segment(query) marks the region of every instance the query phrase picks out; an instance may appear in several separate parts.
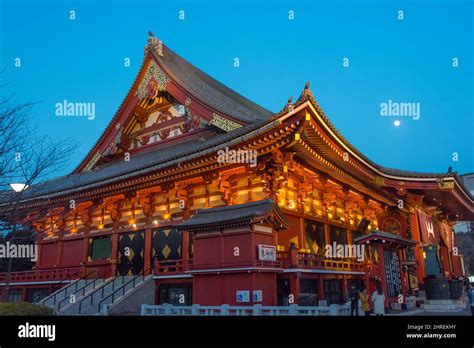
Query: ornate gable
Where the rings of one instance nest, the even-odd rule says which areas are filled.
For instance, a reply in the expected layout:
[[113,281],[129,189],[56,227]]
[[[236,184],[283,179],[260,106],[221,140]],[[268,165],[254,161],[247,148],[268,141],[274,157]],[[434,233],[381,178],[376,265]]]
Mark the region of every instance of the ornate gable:
[[97,166],[116,160],[123,159],[124,155],[156,147],[174,140],[173,138],[183,138],[190,133],[194,134],[203,129],[207,129],[213,133],[228,132],[243,126],[245,123],[227,116],[219,110],[208,105],[200,100],[199,96],[189,93],[181,80],[177,81],[167,70],[165,63],[159,59],[164,55],[162,42],[151,35],[145,48],[145,57],[144,62],[135,82],[116,115],[97,143],[75,172],[90,170]]

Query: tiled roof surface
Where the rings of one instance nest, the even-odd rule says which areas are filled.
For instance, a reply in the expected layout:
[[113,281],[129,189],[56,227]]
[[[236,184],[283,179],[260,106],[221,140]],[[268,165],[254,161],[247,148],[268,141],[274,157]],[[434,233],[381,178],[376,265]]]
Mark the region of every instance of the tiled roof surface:
[[224,85],[182,58],[170,49],[163,45],[163,57],[155,56],[162,65],[165,71],[169,76],[192,95],[214,109],[239,120],[249,123],[269,119],[275,114],[258,105],[229,88]]
[[96,171],[96,169],[68,175],[44,182],[33,186],[29,188],[23,193],[22,200],[29,199],[55,193],[67,193],[68,190],[72,190],[80,188],[93,187],[153,172],[176,164],[184,161],[217,151],[214,147],[221,145],[246,134],[263,126],[267,122],[262,121],[243,127],[242,127],[228,133],[217,134],[201,143],[196,139],[178,143],[167,147],[130,157],[130,161],[119,161],[100,166]]
[[354,242],[360,242],[365,240],[369,238],[386,239],[388,239],[396,241],[402,244],[409,245],[416,245],[418,242],[411,239],[404,238],[398,235],[382,231],[376,230],[375,230],[370,233],[356,238],[355,237]]
[[220,224],[225,224],[250,221],[252,220],[266,217],[273,209],[278,208],[275,202],[271,199],[265,199],[263,200],[242,204],[205,209],[199,209],[193,217],[176,225],[180,229],[197,228],[211,225],[216,226]]

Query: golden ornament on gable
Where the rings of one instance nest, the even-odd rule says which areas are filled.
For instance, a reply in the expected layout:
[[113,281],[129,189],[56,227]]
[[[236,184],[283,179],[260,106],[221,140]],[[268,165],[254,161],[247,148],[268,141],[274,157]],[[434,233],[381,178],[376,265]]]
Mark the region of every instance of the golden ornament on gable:
[[156,97],[159,91],[166,91],[166,85],[169,81],[168,77],[153,63],[152,63],[148,69],[143,79],[140,83],[138,88],[136,94],[141,101],[146,97],[152,98]]

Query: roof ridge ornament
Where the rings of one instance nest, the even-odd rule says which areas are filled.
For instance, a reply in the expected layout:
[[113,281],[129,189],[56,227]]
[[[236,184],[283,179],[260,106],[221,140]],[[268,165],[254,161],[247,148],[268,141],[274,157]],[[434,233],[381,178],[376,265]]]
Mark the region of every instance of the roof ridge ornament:
[[157,38],[151,31],[148,31],[148,36],[149,34],[147,46],[145,46],[145,53],[153,49],[155,49],[157,53],[160,57],[163,57],[163,45],[162,41]]
[[298,100],[298,102],[302,102],[308,100],[312,102],[313,104],[317,104],[316,103],[314,99],[313,94],[309,87],[310,87],[310,83],[308,82],[306,82],[305,86]]
[[287,102],[284,107],[281,111],[280,113],[288,112],[292,112],[294,107],[293,98],[294,97],[290,96]]
[[308,100],[315,105],[317,105],[316,101],[314,100],[313,93],[309,88],[310,84],[309,82],[306,82],[304,86],[303,92],[301,92],[301,94],[297,101],[298,103],[301,102]]

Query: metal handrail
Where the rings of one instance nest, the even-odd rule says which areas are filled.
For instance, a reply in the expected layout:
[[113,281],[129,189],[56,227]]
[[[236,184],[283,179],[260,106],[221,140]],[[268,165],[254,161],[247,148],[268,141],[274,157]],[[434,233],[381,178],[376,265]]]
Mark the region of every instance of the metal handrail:
[[[117,280],[121,280],[123,285],[124,278],[120,276],[117,276],[112,279],[108,281],[101,285],[101,296],[103,296],[103,293],[106,286],[111,283],[112,285],[112,290],[116,289],[115,288],[115,283]],[[79,305],[79,309],[78,314],[80,314],[82,310],[82,305],[84,301],[88,298],[90,298],[91,299],[90,304],[92,305],[94,297],[94,295],[98,292],[97,289],[86,296],[80,300]],[[111,270],[107,273],[107,274],[111,272]]]
[[[77,289],[77,282],[76,284],[76,288],[74,293],[75,295],[81,291],[82,291],[82,296],[86,295],[85,294],[85,289],[91,284],[93,284],[92,288],[94,289],[96,286],[97,281],[101,281],[106,279],[112,274],[112,270],[108,270],[102,277],[98,276],[98,277],[91,280],[91,282],[87,282],[81,288]],[[68,300],[68,297],[63,298],[58,304],[58,312],[59,312],[64,301]]]
[[[89,279],[89,276],[94,273],[97,273],[98,271],[94,269],[94,270],[91,271],[86,273],[85,275],[77,279],[77,280],[74,286],[75,288],[75,292],[77,292],[77,288],[79,283],[79,280],[85,279]],[[54,297],[53,305],[56,306],[56,296],[60,294],[58,292]],[[67,294],[67,288],[63,289]],[[65,295],[65,299],[67,298]],[[58,302],[61,303],[62,301]],[[86,282],[87,284],[87,281]]]
[[97,312],[99,312],[104,301],[112,296],[112,300],[111,302],[112,304],[115,300],[115,295],[118,291],[122,290],[122,296],[124,296],[127,285],[133,282],[133,287],[131,288],[135,288],[137,279],[142,278],[142,282],[144,281],[146,276],[145,275],[150,272],[149,271],[153,270],[154,266],[152,266],[144,270],[124,284],[119,288],[115,290],[104,298],[99,302]]
[[[53,295],[54,303],[54,306],[56,303],[56,298],[59,294],[61,291],[65,291],[67,290],[62,287],[61,288],[57,290],[62,290]],[[44,306],[44,304],[47,299],[51,294],[43,298],[38,301],[40,304]],[[56,284],[61,284],[66,283],[72,281],[69,279],[65,279]],[[82,270],[80,270],[78,271],[71,276],[73,277],[74,279],[75,275],[80,275],[82,272]],[[84,277],[85,276],[83,276],[76,279],[78,281]],[[33,303],[36,303],[36,301],[37,300],[33,299]],[[39,302],[44,301],[41,303]],[[87,276],[87,275],[88,274],[84,275]],[[40,295],[36,296],[39,297],[39,296]]]

